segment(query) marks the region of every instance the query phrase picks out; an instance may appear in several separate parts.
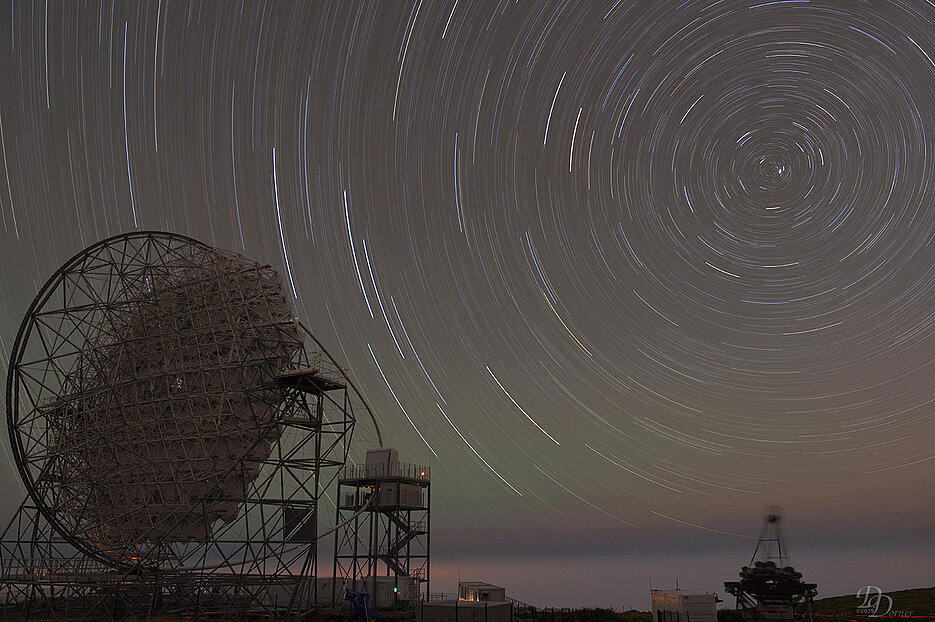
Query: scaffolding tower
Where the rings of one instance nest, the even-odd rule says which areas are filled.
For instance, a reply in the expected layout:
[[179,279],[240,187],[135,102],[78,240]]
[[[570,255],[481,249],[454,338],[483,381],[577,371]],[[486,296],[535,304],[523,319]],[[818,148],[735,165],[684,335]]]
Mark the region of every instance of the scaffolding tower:
[[427,466],[398,462],[398,452],[392,448],[368,451],[365,465],[348,465],[338,480],[336,525],[343,525],[336,533],[334,564],[335,590],[342,582],[350,592],[368,594],[371,606],[378,609],[397,609],[410,607],[420,599],[421,584],[425,583],[426,594],[429,586],[430,540],[430,472]]

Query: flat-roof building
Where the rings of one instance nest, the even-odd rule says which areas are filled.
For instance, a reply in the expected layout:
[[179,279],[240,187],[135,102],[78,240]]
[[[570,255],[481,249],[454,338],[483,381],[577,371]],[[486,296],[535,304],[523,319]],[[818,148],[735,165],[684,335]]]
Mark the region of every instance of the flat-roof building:
[[716,604],[718,600],[716,594],[710,593],[694,592],[680,589],[668,590],[660,590],[652,589],[651,594],[652,610],[655,622],[717,622]]
[[482,582],[459,582],[459,587],[458,600],[463,601],[496,602],[507,602],[505,588]]

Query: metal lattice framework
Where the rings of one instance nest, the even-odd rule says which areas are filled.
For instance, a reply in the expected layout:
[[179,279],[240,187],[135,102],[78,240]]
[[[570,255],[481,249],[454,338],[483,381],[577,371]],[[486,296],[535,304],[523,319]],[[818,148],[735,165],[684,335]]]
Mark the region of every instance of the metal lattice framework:
[[[373,453],[379,456],[389,452],[394,457],[382,463],[368,460],[365,464],[347,465],[338,479],[336,517],[336,526],[334,560],[334,576],[352,589],[369,593],[371,606],[378,608],[402,608],[414,606],[419,599],[422,583],[428,595],[430,562],[430,467],[397,461],[394,450]],[[396,596],[392,603],[380,601],[377,582],[391,578]]]
[[768,506],[765,512],[757,545],[749,566],[744,566],[739,574],[740,581],[724,582],[725,590],[736,597],[736,608],[745,622],[773,622],[814,620],[814,598],[817,594],[817,584],[803,582],[801,573],[791,567],[783,534],[781,509],[777,506]]
[[117,236],[93,245],[70,260],[44,285],[27,312],[13,347],[7,387],[8,426],[13,455],[29,496],[3,535],[1,588],[8,603],[67,607],[88,613],[131,611],[297,611],[313,602],[319,498],[345,461],[355,421],[354,408],[367,408],[343,372],[323,350],[310,353],[277,274],[272,268],[178,235],[148,232]]

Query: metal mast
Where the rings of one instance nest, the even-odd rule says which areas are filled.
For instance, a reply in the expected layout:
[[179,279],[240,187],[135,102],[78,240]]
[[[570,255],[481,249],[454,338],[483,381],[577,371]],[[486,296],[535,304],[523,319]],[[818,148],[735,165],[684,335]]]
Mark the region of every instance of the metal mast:
[[765,510],[757,545],[749,564],[753,564],[757,559],[757,554],[761,555],[761,561],[771,561],[778,567],[782,568],[790,565],[790,559],[786,553],[787,549],[785,545],[782,527],[782,515],[780,506],[768,506]]

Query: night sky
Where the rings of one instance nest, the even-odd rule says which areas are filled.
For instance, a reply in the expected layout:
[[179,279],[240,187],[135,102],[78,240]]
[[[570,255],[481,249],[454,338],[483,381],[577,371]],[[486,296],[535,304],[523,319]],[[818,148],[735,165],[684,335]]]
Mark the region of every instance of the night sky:
[[[58,265],[94,241],[126,231],[167,229],[274,265],[301,318],[358,382],[402,460],[432,464],[433,591],[453,591],[458,577],[504,584],[511,596],[540,605],[648,605],[648,584],[720,591],[752,554],[764,505],[783,505],[792,561],[826,595],[853,592],[868,582],[891,589],[935,584],[935,489],[935,5],[921,0],[578,1],[564,2],[433,0],[365,2],[4,2],[0,6],[0,370],[5,376],[14,335],[33,296]],[[12,513],[23,491],[11,464],[3,468],[3,520]]]

